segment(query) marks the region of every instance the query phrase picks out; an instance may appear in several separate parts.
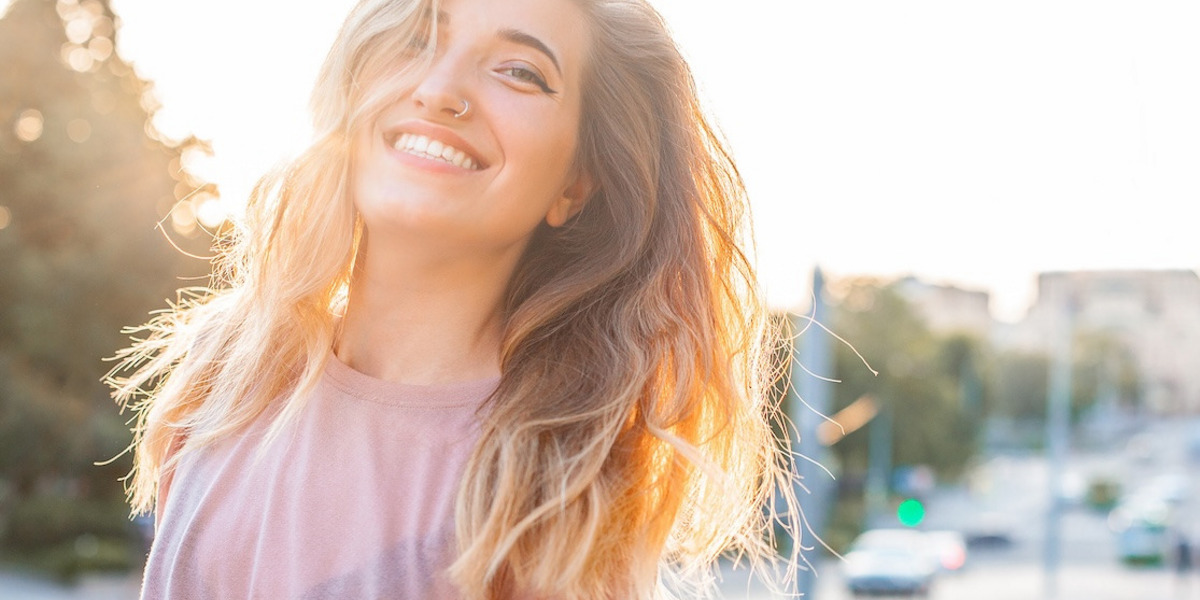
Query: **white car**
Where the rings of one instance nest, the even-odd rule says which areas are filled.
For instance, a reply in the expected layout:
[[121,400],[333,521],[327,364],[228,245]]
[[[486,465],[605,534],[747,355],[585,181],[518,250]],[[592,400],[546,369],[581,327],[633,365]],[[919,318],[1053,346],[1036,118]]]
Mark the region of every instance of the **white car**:
[[917,530],[899,529],[877,529],[864,532],[855,541],[846,555],[843,571],[847,585],[855,596],[867,595],[902,594],[926,597],[929,593],[938,565],[925,534]]
[[1108,522],[1110,528],[1117,536],[1117,548],[1119,559],[1128,564],[1161,564],[1167,557],[1169,550],[1169,527],[1171,520],[1171,509],[1167,502],[1161,498],[1145,495],[1138,495],[1124,500],[1110,512]]
[[1189,478],[1184,473],[1174,472],[1158,474],[1146,485],[1140,494],[1151,497],[1159,498],[1172,505],[1178,505],[1187,500],[1191,493],[1191,486]]

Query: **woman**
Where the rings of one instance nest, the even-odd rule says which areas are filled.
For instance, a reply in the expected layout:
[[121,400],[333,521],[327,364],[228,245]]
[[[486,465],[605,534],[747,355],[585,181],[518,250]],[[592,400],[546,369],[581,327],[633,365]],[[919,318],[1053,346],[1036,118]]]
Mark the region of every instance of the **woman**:
[[150,335],[123,355],[131,376],[115,381],[117,398],[139,409],[131,492],[134,509],[159,513],[159,535],[149,556],[143,598],[652,598],[670,572],[695,579],[725,549],[762,554],[772,521],[762,508],[786,476],[762,394],[767,375],[763,320],[750,268],[737,243],[745,204],[742,185],[726,150],[702,117],[689,71],[656,12],[641,0],[363,0],[350,15],[327,59],[313,95],[317,140],[287,171],[263,180],[250,202],[244,225],[217,261],[215,290],[196,293],[148,325]]

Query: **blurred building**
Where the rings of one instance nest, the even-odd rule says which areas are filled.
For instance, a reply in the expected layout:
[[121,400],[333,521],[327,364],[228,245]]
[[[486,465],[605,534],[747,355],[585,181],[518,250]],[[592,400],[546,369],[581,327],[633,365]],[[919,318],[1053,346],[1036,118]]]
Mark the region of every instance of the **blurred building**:
[[956,286],[929,283],[910,276],[896,282],[895,288],[912,306],[925,321],[931,330],[940,333],[967,333],[985,340],[990,339],[994,326],[994,321],[989,310],[990,296],[987,292],[963,289]]
[[1142,376],[1144,403],[1157,413],[1200,412],[1200,277],[1191,270],[1114,270],[1108,271],[1052,272],[1040,274],[1038,281],[1038,297],[1025,319],[1006,343],[1027,349],[1049,351],[1068,318],[1073,315],[1075,332],[1103,332],[1121,341],[1133,353]]

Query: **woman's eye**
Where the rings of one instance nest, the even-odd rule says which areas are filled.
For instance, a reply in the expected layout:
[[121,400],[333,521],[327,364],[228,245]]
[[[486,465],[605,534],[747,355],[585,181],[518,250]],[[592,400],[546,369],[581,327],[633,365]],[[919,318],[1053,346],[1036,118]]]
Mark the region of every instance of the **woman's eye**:
[[515,66],[503,69],[503,73],[511,77],[537,85],[543,92],[552,94],[557,92],[549,87],[545,81],[539,74],[532,70],[524,67]]

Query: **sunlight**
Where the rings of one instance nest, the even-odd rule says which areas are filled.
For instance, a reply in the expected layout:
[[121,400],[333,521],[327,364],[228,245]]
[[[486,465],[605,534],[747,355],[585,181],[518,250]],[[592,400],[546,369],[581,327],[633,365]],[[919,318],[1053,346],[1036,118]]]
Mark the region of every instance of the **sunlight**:
[[210,231],[215,229],[231,217],[227,204],[220,197],[210,195],[198,201],[198,204],[195,210],[196,217],[203,226]]

